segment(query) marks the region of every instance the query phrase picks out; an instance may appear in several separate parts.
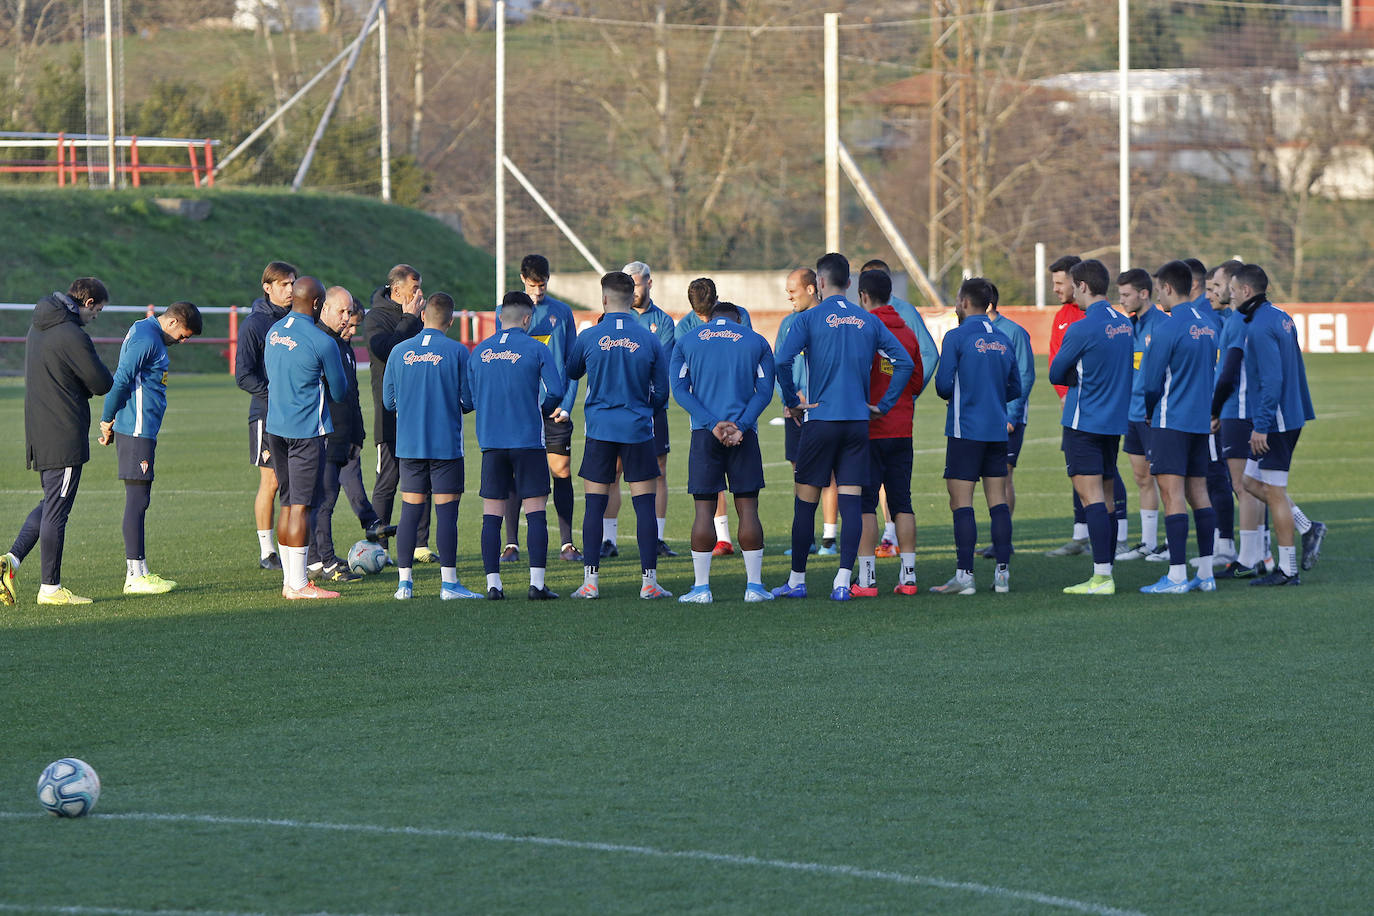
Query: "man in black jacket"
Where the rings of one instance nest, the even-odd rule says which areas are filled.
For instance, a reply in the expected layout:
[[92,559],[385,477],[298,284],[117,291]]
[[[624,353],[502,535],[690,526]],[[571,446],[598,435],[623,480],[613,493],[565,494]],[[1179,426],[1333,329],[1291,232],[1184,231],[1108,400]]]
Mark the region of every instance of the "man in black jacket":
[[275,506],[278,484],[267,443],[266,424],[268,400],[268,386],[263,357],[266,336],[271,327],[285,316],[291,307],[291,291],[299,273],[292,264],[274,260],[265,267],[261,280],[264,296],[254,301],[250,314],[239,328],[235,364],[235,379],[239,387],[251,395],[249,415],[250,460],[260,471],[260,482],[253,506],[260,549],[260,568],[281,570],[281,563],[273,541]]
[[83,326],[93,320],[109,300],[107,290],[97,278],[81,278],[73,282],[67,293],[55,292],[37,302],[26,341],[25,370],[25,429],[27,466],[39,472],[44,498],[29,515],[8,553],[0,557],[0,601],[11,606],[16,602],[15,579],[20,562],[41,542],[42,582],[36,603],[47,605],[89,604],[92,599],[76,595],[61,585],[61,565],[66,526],[81,477],[82,466],[89,460],[90,398],[109,392],[113,377],[98,356]]
[[[385,524],[390,525],[395,494],[399,480],[399,467],[394,454],[396,435],[396,413],[386,409],[383,402],[383,383],[387,361],[393,348],[419,333],[423,325],[420,315],[424,300],[419,272],[408,264],[398,264],[389,271],[386,284],[374,291],[363,325],[363,335],[369,353],[371,382],[375,414],[374,427],[378,456],[372,502],[375,513]],[[437,555],[427,547],[429,528],[428,500],[417,533],[417,545],[414,557],[416,562],[437,562]]]
[[342,488],[369,541],[380,541],[395,534],[395,527],[384,525],[373,510],[362,481],[360,455],[365,436],[355,358],[351,341],[363,314],[362,305],[342,286],[328,288],[319,324],[337,342],[349,389],[343,401],[329,403],[333,432],[327,435],[322,499],[316,513],[316,525],[309,558],[310,568],[318,571],[324,580],[330,582],[352,582],[362,578],[335,554],[331,519]]

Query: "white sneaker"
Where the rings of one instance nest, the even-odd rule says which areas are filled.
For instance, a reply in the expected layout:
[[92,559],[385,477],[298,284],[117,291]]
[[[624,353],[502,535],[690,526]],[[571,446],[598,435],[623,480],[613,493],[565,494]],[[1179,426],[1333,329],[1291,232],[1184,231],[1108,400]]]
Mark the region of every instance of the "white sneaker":
[[994,589],[996,593],[1009,593],[1009,568],[1005,566],[999,565],[996,569],[994,575]]

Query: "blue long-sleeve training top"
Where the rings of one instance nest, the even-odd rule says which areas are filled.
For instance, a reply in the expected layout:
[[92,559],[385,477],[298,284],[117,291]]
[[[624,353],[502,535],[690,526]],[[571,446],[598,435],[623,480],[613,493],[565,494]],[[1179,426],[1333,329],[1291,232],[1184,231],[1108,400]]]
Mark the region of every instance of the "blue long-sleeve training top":
[[469,357],[467,348],[441,331],[424,327],[419,334],[396,345],[388,358],[383,381],[383,401],[386,408],[396,413],[396,432],[395,455],[399,458],[441,460],[451,460],[464,456],[462,407]]
[[653,414],[665,405],[669,396],[668,369],[669,358],[656,333],[641,323],[633,312],[612,312],[605,315],[601,322],[579,334],[569,354],[566,370],[569,379],[588,378],[583,408],[587,436],[604,441],[632,443],[653,439]]
[[772,400],[775,374],[773,354],[765,338],[743,325],[717,317],[708,324],[697,326],[695,332],[678,337],[670,366],[670,381],[674,398],[691,415],[691,429],[713,429],[720,421],[731,421],[742,430],[755,429],[759,416]]
[[1063,426],[1089,433],[1104,435],[1124,435],[1127,429],[1132,378],[1133,340],[1131,322],[1104,299],[1094,303],[1086,310],[1083,318],[1073,323],[1066,329],[1060,348],[1050,366],[1049,377],[1051,384],[1067,386],[1061,421]]
[[[708,322],[700,317],[696,312],[690,311],[683,318],[676,321],[674,331],[674,347],[685,337]],[[740,306],[736,306],[741,316],[741,323],[745,328],[752,329],[752,322],[746,309]]]
[[[1214,383],[1218,389],[1225,388],[1228,392],[1222,402],[1218,416],[1222,419],[1250,419],[1252,412],[1250,384],[1246,374],[1243,356],[1249,325],[1241,313],[1233,311],[1227,318],[1222,330],[1218,347],[1219,351]],[[1234,377],[1223,380],[1227,370],[1228,359],[1233,349],[1238,355],[1230,361]]]
[[1144,357],[1161,322],[1168,321],[1169,314],[1153,303],[1149,309],[1130,319],[1134,328],[1133,335],[1132,377],[1129,416],[1130,421],[1144,422],[1147,417],[1141,371]]
[[1145,412],[1154,428],[1202,434],[1209,433],[1218,334],[1208,312],[1201,311],[1196,305],[1185,304],[1175,307],[1168,318],[1155,326],[1152,340],[1144,356],[1139,374],[1143,395]]
[[341,401],[347,396],[348,384],[336,342],[307,315],[293,311],[270,327],[265,339],[263,360],[270,391],[266,421],[266,431],[280,437],[301,439],[327,435],[333,431],[328,400]]
[[[558,406],[571,413],[576,401],[578,387],[576,382],[568,383],[564,374],[567,356],[577,335],[576,319],[571,307],[561,301],[545,295],[534,309],[528,334],[533,339],[547,346],[552,353],[558,373],[565,378],[564,393]],[[495,330],[502,331],[499,307],[496,311]]]
[[518,328],[510,328],[498,332],[480,343],[472,351],[462,398],[463,409],[476,411],[476,435],[480,449],[528,449],[545,447],[544,419],[561,400],[566,385],[551,349]]
[[[802,354],[792,362],[792,380],[799,390],[805,391],[808,380],[808,371],[806,355]],[[775,355],[781,350],[784,341],[793,323],[800,313],[794,311],[785,316],[780,323],[773,347]],[[784,378],[778,373],[775,377],[775,384],[779,397],[785,399],[783,392]]]
[[817,406],[807,409],[807,420],[849,421],[870,419],[869,394],[870,373],[874,357],[881,354],[893,363],[893,374],[887,391],[877,406],[879,413],[887,413],[905,389],[915,367],[914,362],[900,343],[880,320],[836,294],[797,316],[775,358],[784,402],[789,408],[798,406],[797,387],[792,374],[792,365],[799,353],[806,351],[809,373],[806,391],[809,402]]
[[1292,317],[1266,301],[1259,304],[1249,316],[1249,327],[1244,346],[1244,370],[1252,390],[1254,408],[1251,417],[1254,431],[1265,434],[1299,429],[1315,416],[1308,386],[1304,363]]
[[131,326],[122,343],[112,385],[103,402],[102,422],[113,422],[114,431],[121,435],[156,439],[166,410],[166,379],[170,361],[161,326],[157,317],[149,317],[136,322]]
[[894,295],[889,298],[889,304],[896,310],[903,321],[913,332],[917,340],[922,360],[923,373],[922,390],[929,384],[937,369],[940,353],[939,348],[918,311],[911,303]]
[[1020,394],[1007,402],[1007,422],[1017,425],[1028,422],[1028,409],[1029,397],[1036,379],[1035,358],[1030,336],[1025,328],[1003,315],[999,314],[990,320],[994,328],[1005,335],[1011,340],[1018,371],[1020,386]]
[[1007,404],[1021,395],[1020,376],[1011,339],[994,327],[992,321],[983,315],[968,315],[958,327],[945,334],[936,380],[936,394],[948,401],[945,436],[980,441],[1006,441],[1008,437]]

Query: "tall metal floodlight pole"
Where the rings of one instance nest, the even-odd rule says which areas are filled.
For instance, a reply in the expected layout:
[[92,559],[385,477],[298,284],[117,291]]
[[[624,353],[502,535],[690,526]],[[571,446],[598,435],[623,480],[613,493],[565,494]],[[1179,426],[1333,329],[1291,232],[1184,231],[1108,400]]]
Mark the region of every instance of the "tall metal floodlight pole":
[[115,188],[117,174],[114,69],[112,0],[104,0],[105,48],[105,67],[106,87],[107,129],[108,184],[111,189]]
[[824,120],[825,194],[825,230],[827,251],[839,251],[841,244],[840,202],[839,118],[839,51],[838,28],[839,13],[825,13],[824,18]]
[[1120,268],[1123,272],[1131,268],[1130,233],[1130,188],[1129,183],[1130,141],[1129,76],[1129,0],[1119,0],[1119,72],[1118,77],[1120,210],[1119,214]]
[[391,202],[391,172],[389,132],[389,92],[388,69],[388,3],[383,0],[378,12],[379,34],[379,68],[380,126],[381,196],[383,201]]
[[495,115],[495,258],[496,262],[495,279],[495,303],[500,303],[504,293],[506,264],[505,255],[505,153],[504,149],[505,89],[505,0],[496,0],[495,11],[496,48],[495,53],[496,68],[495,81],[496,108]]

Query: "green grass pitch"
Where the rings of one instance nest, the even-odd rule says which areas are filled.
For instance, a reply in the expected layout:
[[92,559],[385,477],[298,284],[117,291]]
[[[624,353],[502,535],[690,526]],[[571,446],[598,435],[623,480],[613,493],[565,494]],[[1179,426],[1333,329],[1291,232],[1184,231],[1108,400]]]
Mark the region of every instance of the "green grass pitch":
[[[1374,515],[1367,357],[1309,359],[1319,419],[1303,434],[1291,491],[1307,513],[1332,529],[1320,561],[1297,590],[1270,591],[1227,582],[1216,595],[1144,597],[1134,590],[1160,575],[1155,564],[1120,564],[1115,599],[1070,599],[1059,590],[1089,575],[1088,560],[1042,557],[1067,536],[1069,492],[1059,455],[1056,403],[1041,371],[1020,471],[1011,595],[992,595],[990,565],[980,560],[977,596],[891,596],[896,561],[879,561],[881,599],[839,605],[825,599],[746,606],[740,557],[716,560],[714,606],[641,601],[630,538],[603,568],[602,601],[526,603],[523,572],[506,574],[514,601],[440,603],[437,567],[417,568],[417,600],[393,602],[394,575],[372,576],[329,603],[285,603],[279,574],[258,571],[250,505],[257,474],[245,463],[246,399],[225,376],[173,376],[148,526],[150,567],[182,584],[167,597],[122,598],[121,489],[110,449],[87,465],[67,542],[64,583],[97,602],[81,609],[37,609],[38,553],[20,571],[20,606],[0,609],[0,913],[40,913],[861,912],[1350,912],[1374,901],[1373,590],[1370,586]],[[942,481],[944,405],[928,395],[918,405],[916,495],[921,586],[943,583],[953,569],[951,523]],[[23,469],[22,383],[0,381],[0,498],[9,538],[38,497],[36,475]],[[96,815],[76,822],[48,818],[37,807],[33,786],[44,764],[63,755],[87,759],[105,782]],[[792,499],[779,428],[765,425],[767,584],[785,580]],[[660,581],[677,594],[690,586],[685,416],[676,409],[668,538],[685,556],[660,563]],[[475,447],[469,438],[469,494],[460,511],[460,576],[480,586]],[[580,582],[581,570],[554,560],[549,584],[565,596]],[[835,559],[812,558],[813,591],[827,594]],[[344,506],[335,518],[341,548],[359,537]]]

